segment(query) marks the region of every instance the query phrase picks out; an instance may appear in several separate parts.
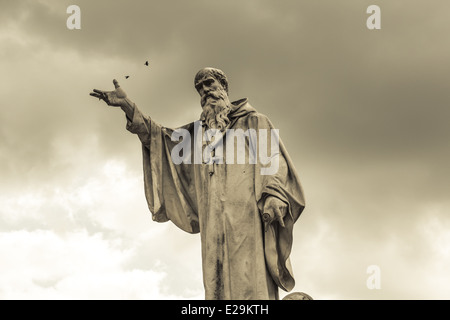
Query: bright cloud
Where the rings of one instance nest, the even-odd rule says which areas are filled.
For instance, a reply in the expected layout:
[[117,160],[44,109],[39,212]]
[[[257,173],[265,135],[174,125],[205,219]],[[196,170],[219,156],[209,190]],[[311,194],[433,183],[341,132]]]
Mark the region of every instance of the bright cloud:
[[26,231],[17,231],[0,233],[0,255],[2,259],[0,266],[0,299],[167,299],[184,298],[177,295],[164,293],[164,281],[166,277],[165,272],[150,270],[124,270],[123,266],[133,254],[133,248],[124,248],[119,241],[105,240],[100,234],[90,235],[85,232],[71,232],[63,236],[58,235],[51,231],[37,230],[32,232]]

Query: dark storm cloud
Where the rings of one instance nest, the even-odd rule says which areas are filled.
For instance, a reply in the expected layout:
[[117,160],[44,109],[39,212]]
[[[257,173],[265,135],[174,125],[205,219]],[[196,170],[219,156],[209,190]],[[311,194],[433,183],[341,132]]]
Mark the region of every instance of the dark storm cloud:
[[[37,49],[47,46],[49,50],[74,52],[83,60],[108,58],[117,60],[112,64],[119,70],[126,69],[118,63],[134,68],[149,58],[156,60],[148,93],[133,89],[136,83],[120,81],[145,111],[161,122],[179,125],[194,120],[199,112],[196,106],[198,99],[191,85],[193,74],[202,66],[211,65],[223,68],[229,76],[232,97],[249,96],[255,107],[270,117],[276,126],[281,128],[282,136],[294,159],[323,159],[331,159],[344,169],[362,162],[378,162],[380,170],[394,162],[409,162],[430,166],[431,171],[447,170],[443,166],[449,156],[443,149],[449,130],[445,120],[449,116],[447,87],[448,73],[445,61],[449,48],[444,41],[433,40],[445,38],[445,2],[436,1],[434,6],[420,8],[404,1],[394,3],[382,2],[382,30],[372,32],[365,28],[367,0],[356,5],[352,2],[272,1],[219,2],[201,1],[138,1],[128,2],[78,1],[82,14],[82,29],[72,32],[65,28],[67,2],[25,1],[8,3],[9,14],[4,14],[4,25],[13,23],[19,15],[18,26],[33,42]],[[58,93],[46,88],[42,93],[39,113],[33,112],[33,120],[67,112],[74,116],[69,123],[53,122],[40,129],[32,139],[40,140],[40,151],[64,125],[75,134],[79,127],[75,122],[89,126],[88,118],[96,120],[102,145],[112,152],[113,146],[107,136],[113,135],[125,143],[127,136],[117,133],[119,121],[110,125],[112,115],[103,108],[89,109],[90,116],[83,119],[86,109],[75,112],[71,105],[96,102],[86,99],[76,101],[75,94],[65,101],[66,109],[52,110],[52,104],[58,104]],[[187,120],[169,120],[175,110],[190,109],[193,115]],[[111,82],[105,82],[102,89],[111,88]],[[85,83],[90,78],[86,69]],[[165,68],[157,68],[160,60]],[[31,141],[37,147],[39,141]]]

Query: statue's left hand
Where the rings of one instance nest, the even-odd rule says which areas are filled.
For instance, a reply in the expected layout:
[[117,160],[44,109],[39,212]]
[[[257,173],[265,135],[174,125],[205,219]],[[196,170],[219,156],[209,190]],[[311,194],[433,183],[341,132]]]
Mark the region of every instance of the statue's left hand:
[[262,217],[265,224],[265,230],[267,231],[268,226],[273,222],[277,220],[282,227],[286,227],[285,226],[283,219],[286,214],[288,210],[288,205],[283,201],[276,197],[272,196],[268,196],[265,200],[263,209],[263,213]]

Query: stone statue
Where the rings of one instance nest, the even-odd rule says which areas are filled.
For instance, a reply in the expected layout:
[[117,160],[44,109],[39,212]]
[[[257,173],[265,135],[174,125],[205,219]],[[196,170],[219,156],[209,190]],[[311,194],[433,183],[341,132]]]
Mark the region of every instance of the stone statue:
[[[293,226],[304,209],[304,196],[300,182],[292,162],[274,127],[267,117],[257,112],[245,98],[231,103],[228,97],[228,81],[223,71],[213,68],[203,68],[196,74],[194,84],[201,98],[202,113],[199,120],[176,129],[164,127],[142,113],[128,97],[117,81],[113,81],[116,90],[111,91],[93,90],[90,95],[105,101],[109,106],[119,107],[125,112],[128,130],[138,136],[142,146],[145,194],[153,220],[159,222],[171,221],[179,228],[190,233],[200,233],[201,239],[203,279],[206,299],[279,299],[278,288],[290,292],[295,284],[289,257],[293,240]],[[269,131],[271,139],[270,147],[264,143]],[[258,147],[261,155],[272,153],[258,162]],[[226,161],[222,158],[226,150]]]

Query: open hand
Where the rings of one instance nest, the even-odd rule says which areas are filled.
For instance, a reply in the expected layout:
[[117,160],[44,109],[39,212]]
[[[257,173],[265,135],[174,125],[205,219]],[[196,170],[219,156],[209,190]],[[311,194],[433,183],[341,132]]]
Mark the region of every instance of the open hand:
[[116,107],[121,106],[122,106],[124,102],[127,95],[123,89],[120,86],[117,80],[114,79],[113,82],[115,89],[114,91],[106,91],[95,89],[89,94],[92,96],[101,99],[99,100],[104,100],[107,104],[107,105]]

